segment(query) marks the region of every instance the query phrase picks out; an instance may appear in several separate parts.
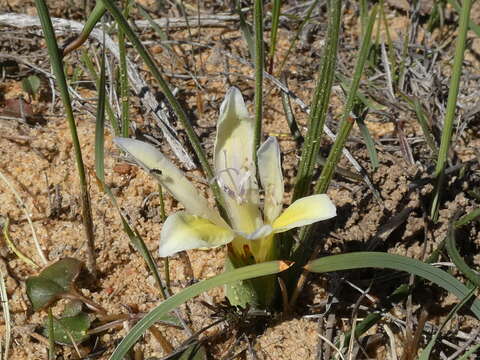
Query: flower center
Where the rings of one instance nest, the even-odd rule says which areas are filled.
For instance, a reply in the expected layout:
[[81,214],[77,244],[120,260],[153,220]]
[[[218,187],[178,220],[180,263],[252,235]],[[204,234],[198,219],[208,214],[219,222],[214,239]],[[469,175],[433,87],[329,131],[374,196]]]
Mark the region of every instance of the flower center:
[[226,152],[224,152],[224,160],[225,168],[217,171],[215,178],[211,181],[216,181],[225,193],[232,198],[239,204],[243,204],[247,202],[247,193],[249,185],[249,181],[252,177],[251,171],[242,168],[230,167],[227,164],[227,159]]

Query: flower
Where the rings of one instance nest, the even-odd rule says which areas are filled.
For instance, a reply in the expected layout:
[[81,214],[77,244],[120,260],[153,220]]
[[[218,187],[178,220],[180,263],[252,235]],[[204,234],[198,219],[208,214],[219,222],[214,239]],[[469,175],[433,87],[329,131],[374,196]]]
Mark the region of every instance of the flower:
[[269,137],[257,151],[258,173],[264,194],[263,206],[261,206],[254,161],[254,119],[249,115],[240,91],[233,86],[227,93],[220,109],[214,153],[215,178],[208,180],[217,182],[223,195],[228,222],[223,219],[218,212],[210,207],[207,201],[177,167],[152,145],[136,140],[125,138],[115,138],[114,142],[140,165],[157,179],[166,190],[184,206],[185,210],[174,213],[167,218],[161,231],[159,253],[163,257],[170,256],[180,251],[198,248],[212,248],[230,243],[236,255],[243,259],[243,263],[257,263],[274,259],[275,255],[274,234],[283,232],[336,216],[336,208],[326,194],[308,196],[297,200],[282,212],[284,187],[281,166],[279,145],[275,137]]

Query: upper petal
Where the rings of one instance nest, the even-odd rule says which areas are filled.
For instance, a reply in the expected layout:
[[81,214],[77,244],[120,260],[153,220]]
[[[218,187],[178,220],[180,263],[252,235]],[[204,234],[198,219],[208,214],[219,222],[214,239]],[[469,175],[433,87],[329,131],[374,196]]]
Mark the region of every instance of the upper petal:
[[302,198],[297,200],[286,209],[273,223],[274,232],[278,233],[286,231],[296,227],[300,227],[314,223],[318,221],[325,220],[336,216],[336,207],[326,194],[319,194]]
[[160,239],[159,253],[161,257],[170,256],[180,251],[198,248],[213,248],[228,243],[233,240],[234,234],[229,228],[216,225],[207,219],[181,211],[173,214],[168,217],[163,226]]
[[225,225],[224,221],[220,216],[217,211],[209,207],[208,202],[183,174],[183,172],[174,165],[159,151],[153,146],[147,143],[133,139],[116,137],[114,141],[119,147],[133,157],[137,163],[156,178],[166,190],[182,204],[189,213],[207,218],[219,225]]
[[228,92],[221,106],[219,119],[217,125],[217,130],[214,155],[216,178],[225,195],[226,209],[231,219],[232,225],[236,228],[249,233],[254,231],[261,223],[260,214],[258,208],[258,186],[256,182],[256,174],[254,160],[254,143],[255,121],[249,114],[240,91],[233,86]]
[[264,204],[264,221],[270,224],[278,217],[281,212],[282,208],[284,187],[281,164],[279,143],[276,138],[271,136],[264,142],[258,150],[257,153],[258,168],[260,180],[265,193]]

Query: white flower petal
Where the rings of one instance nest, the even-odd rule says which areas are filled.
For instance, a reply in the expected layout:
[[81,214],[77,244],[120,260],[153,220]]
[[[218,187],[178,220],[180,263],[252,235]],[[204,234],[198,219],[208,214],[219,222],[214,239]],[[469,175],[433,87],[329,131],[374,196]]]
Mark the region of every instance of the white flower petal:
[[302,198],[297,200],[286,209],[272,224],[275,233],[283,232],[293,228],[307,225],[336,216],[336,207],[326,194],[319,194]]
[[253,118],[249,115],[240,91],[233,86],[228,91],[220,109],[220,115],[218,120],[214,156],[215,171],[217,180],[225,196],[226,208],[234,228],[247,232],[252,232],[261,225],[261,219],[258,207],[258,186],[256,182],[256,174],[254,160],[254,141],[255,123]]
[[273,229],[271,225],[266,224],[261,226],[252,233],[248,234],[245,233],[240,231],[235,231],[236,234],[248,240],[257,240],[261,238],[265,237],[269,235],[273,232]]
[[144,142],[132,139],[118,137],[113,140],[119,147],[130,155],[138,164],[155,177],[168,192],[181,203],[189,213],[207,218],[217,224],[222,226],[226,225],[224,221],[220,216],[217,211],[209,207],[208,202],[183,174],[183,172],[174,165],[158,150],[154,146]]
[[258,170],[261,183],[265,193],[264,204],[264,222],[271,224],[278,217],[282,209],[284,186],[282,173],[280,149],[277,139],[274,137],[270,136],[260,147],[257,152]]
[[199,248],[204,249],[217,247],[228,243],[233,240],[234,234],[229,228],[221,227],[216,225],[209,220],[198,216],[192,215],[182,211],[173,214],[168,217],[163,226],[160,239],[159,253],[161,257],[170,256],[180,251]]

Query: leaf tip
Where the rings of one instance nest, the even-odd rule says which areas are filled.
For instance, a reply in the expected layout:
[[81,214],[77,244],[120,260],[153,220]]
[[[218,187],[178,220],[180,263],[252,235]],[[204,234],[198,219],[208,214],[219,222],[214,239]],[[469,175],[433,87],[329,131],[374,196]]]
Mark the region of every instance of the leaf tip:
[[282,272],[286,270],[291,267],[294,263],[293,261],[281,260],[277,263],[279,263],[279,268],[281,273]]

